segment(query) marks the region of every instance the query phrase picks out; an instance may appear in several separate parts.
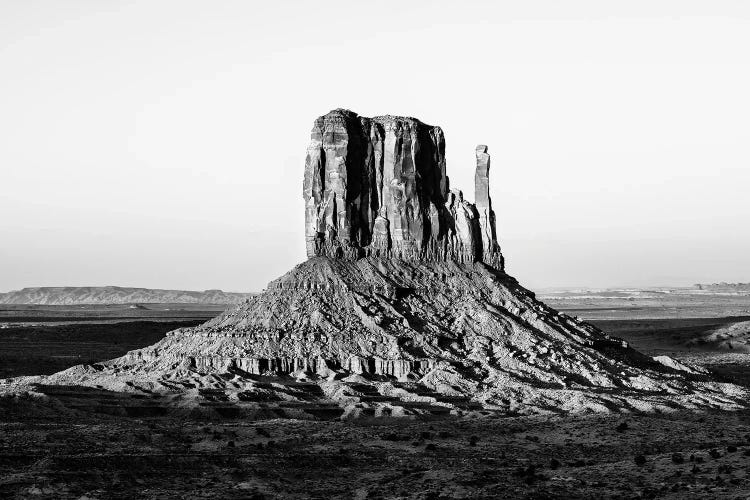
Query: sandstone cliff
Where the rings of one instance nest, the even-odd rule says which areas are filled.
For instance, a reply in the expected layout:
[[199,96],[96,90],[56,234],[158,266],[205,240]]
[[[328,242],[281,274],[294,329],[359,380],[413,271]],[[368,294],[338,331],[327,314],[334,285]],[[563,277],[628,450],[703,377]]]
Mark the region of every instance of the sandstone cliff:
[[314,123],[306,159],[303,192],[306,209],[306,237],[308,257],[319,256],[352,259],[369,256],[416,261],[445,261],[470,262],[483,261],[499,269],[503,268],[502,254],[497,243],[494,214],[489,195],[489,157],[486,146],[477,147],[476,205],[465,200],[461,191],[451,191],[446,173],[444,135],[439,127],[427,125],[414,118],[390,116],[367,118],[340,108],[318,118]]

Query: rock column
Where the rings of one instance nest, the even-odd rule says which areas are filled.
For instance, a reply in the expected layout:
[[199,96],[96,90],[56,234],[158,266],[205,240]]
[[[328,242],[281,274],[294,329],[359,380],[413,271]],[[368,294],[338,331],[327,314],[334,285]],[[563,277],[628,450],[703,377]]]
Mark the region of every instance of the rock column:
[[489,193],[490,156],[486,145],[477,145],[476,150],[475,195],[475,204],[478,214],[482,248],[481,251],[483,261],[498,268],[502,269],[502,258],[497,240],[495,214],[492,208],[491,197]]

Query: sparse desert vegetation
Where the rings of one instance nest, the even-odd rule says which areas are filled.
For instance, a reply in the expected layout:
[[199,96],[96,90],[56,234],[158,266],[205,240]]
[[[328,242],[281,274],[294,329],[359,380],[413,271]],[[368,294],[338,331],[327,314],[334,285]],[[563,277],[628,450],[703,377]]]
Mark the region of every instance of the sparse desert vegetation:
[[[530,498],[742,498],[750,489],[750,429],[747,411],[712,411],[563,416],[511,417],[481,411],[465,417],[429,416],[402,418],[315,419],[275,418],[269,414],[257,420],[233,416],[160,414],[158,407],[125,415],[84,404],[80,396],[60,394],[45,398],[28,394],[2,398],[0,411],[0,496],[11,498],[133,498],[199,498],[203,497],[272,498],[288,497],[377,498],[412,496],[419,498],[465,498],[511,496]],[[123,309],[103,320],[79,313],[79,321],[69,314],[66,325],[40,325],[39,318],[50,317],[51,311],[28,307],[26,312],[2,310],[6,318],[13,316],[14,327],[0,330],[0,358],[7,369],[12,345],[17,353],[45,357],[45,346],[57,345],[54,349],[100,361],[123,350],[150,345],[179,322],[194,323],[200,318],[156,322],[147,309]],[[708,345],[692,346],[691,340],[736,322],[738,317],[689,318],[690,310],[682,310],[681,318],[643,318],[630,309],[614,308],[607,319],[592,320],[604,332],[625,338],[636,348],[652,356],[664,354],[702,364],[737,384],[750,385],[750,365],[745,356]],[[25,368],[25,374],[43,373],[52,367],[41,361]],[[77,358],[67,358],[54,365],[56,370],[77,363]],[[599,315],[606,304],[587,304]],[[132,321],[115,320],[129,310]],[[580,312],[581,305],[569,300],[565,303]],[[139,400],[142,409],[148,407],[148,400]],[[25,344],[17,343],[22,331]]]

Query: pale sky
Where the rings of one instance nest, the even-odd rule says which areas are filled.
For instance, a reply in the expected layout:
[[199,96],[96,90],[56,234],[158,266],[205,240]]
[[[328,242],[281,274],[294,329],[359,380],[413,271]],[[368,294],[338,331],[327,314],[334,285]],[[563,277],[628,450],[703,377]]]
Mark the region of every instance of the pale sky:
[[444,129],[450,182],[473,198],[474,147],[486,143],[492,156],[491,189],[507,271],[529,287],[687,285],[698,282],[750,280],[750,1],[516,1],[376,1],[62,1],[2,0],[0,12],[0,292],[29,286],[104,285],[255,291],[305,259],[301,186],[305,154],[313,119],[337,107],[348,108],[364,116],[407,114]]

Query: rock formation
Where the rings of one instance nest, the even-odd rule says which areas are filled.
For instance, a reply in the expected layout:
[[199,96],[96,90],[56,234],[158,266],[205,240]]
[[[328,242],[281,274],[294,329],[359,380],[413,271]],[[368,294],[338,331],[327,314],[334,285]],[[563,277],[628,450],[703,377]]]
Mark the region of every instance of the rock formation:
[[477,145],[476,152],[477,165],[475,175],[475,198],[476,208],[479,218],[479,227],[481,232],[483,256],[483,261],[500,269],[504,268],[503,260],[497,240],[495,213],[493,212],[489,188],[490,157],[487,145]]
[[[475,205],[468,202],[460,191],[448,189],[442,131],[412,118],[392,117],[363,118],[349,111],[337,110],[316,119],[306,160],[303,191],[306,205],[305,234],[309,259],[268,285],[268,289],[199,327],[176,330],[156,344],[103,364],[76,367],[34,382],[43,384],[82,385],[142,395],[159,395],[182,409],[192,400],[202,408],[212,407],[257,413],[308,415],[406,414],[497,410],[516,413],[666,409],[708,407],[736,408],[745,405],[746,390],[712,380],[708,375],[664,356],[652,360],[591,325],[551,309],[504,272],[489,191],[490,158],[485,145],[476,147]],[[28,382],[12,381],[9,387],[17,389]]]
[[353,260],[364,257],[394,258],[409,261],[454,261],[466,263],[483,261],[502,270],[503,263],[496,237],[495,221],[489,196],[489,157],[486,146],[477,147],[476,206],[466,201],[460,191],[450,191],[445,169],[445,144],[442,129],[427,125],[413,118],[386,116],[371,118],[361,117],[350,111],[338,109],[317,119],[312,131],[306,159],[303,192],[306,209],[306,240],[308,257],[323,256]]

